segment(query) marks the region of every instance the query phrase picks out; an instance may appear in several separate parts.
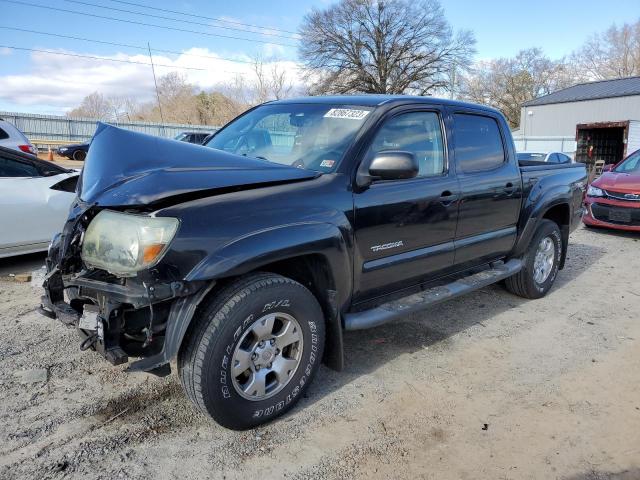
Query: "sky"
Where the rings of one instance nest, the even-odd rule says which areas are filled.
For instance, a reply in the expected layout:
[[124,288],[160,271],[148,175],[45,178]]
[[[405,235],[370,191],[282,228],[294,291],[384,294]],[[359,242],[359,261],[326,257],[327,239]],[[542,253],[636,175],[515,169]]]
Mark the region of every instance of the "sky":
[[[143,102],[153,99],[153,80],[146,46],[151,45],[157,76],[177,70],[199,88],[211,89],[240,75],[249,75],[251,58],[260,55],[266,60],[274,59],[287,73],[294,84],[300,82],[295,34],[304,16],[313,8],[325,8],[333,2],[326,0],[216,1],[192,0],[0,0],[0,111],[61,114],[78,105],[83,97],[95,91],[108,95],[132,96]],[[602,2],[590,0],[538,0],[534,2],[450,0],[441,0],[447,19],[454,29],[472,29],[477,41],[477,60],[513,55],[523,48],[540,47],[552,58],[560,58],[580,46],[592,33],[606,29],[609,25],[635,21],[640,15],[640,0],[618,0],[609,3],[613,8],[603,8]],[[34,33],[44,32],[105,42],[99,43]],[[55,55],[42,50],[66,53],[74,56]],[[139,24],[144,23],[170,27],[174,30]],[[178,18],[180,22],[157,17]],[[100,57],[93,60],[82,56]],[[158,52],[167,49],[175,53]]]

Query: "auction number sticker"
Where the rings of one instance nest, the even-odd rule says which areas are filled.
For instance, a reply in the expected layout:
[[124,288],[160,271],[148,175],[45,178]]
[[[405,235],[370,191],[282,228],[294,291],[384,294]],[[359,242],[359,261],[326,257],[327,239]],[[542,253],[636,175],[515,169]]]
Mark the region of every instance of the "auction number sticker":
[[333,108],[325,113],[324,118],[336,118],[347,119],[362,120],[368,115],[369,111],[365,110],[352,109],[340,108]]

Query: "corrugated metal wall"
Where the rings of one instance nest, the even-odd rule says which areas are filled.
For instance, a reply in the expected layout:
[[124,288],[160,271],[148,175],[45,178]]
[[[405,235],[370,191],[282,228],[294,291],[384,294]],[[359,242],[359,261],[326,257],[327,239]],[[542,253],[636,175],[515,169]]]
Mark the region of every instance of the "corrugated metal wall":
[[[9,112],[0,112],[0,118],[13,124],[31,140],[46,140],[71,142],[81,142],[90,140],[96,128],[97,119],[73,119],[62,116],[32,114]],[[108,122],[114,125],[123,128],[158,136],[169,137],[174,137],[179,133],[185,131],[199,131],[210,132],[215,131],[218,127],[199,125],[165,124],[146,122]]]
[[632,120],[640,120],[640,95],[632,96],[555,104],[527,107],[523,107],[521,111],[521,121],[518,133],[528,137],[535,136],[575,136],[577,124],[600,122],[612,122]]

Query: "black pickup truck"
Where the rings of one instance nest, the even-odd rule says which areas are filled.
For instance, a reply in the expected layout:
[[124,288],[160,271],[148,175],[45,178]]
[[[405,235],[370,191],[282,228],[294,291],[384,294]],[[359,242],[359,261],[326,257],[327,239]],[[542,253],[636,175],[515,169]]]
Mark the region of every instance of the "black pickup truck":
[[101,124],[96,131],[66,224],[50,245],[41,313],[78,328],[81,349],[94,349],[116,366],[136,357],[127,370],[168,375],[174,358],[186,395],[206,414],[230,429],[247,429],[273,419],[291,408],[309,385],[322,361],[336,370],[343,367],[343,331],[363,329],[398,320],[412,312],[504,279],[508,291],[526,298],[540,298],[548,292],[565,260],[569,234],[580,221],[587,174],[583,165],[518,164],[509,128],[500,112],[481,106],[424,97],[366,95],[306,98],[271,102],[251,109],[218,131],[205,147],[153,137]]

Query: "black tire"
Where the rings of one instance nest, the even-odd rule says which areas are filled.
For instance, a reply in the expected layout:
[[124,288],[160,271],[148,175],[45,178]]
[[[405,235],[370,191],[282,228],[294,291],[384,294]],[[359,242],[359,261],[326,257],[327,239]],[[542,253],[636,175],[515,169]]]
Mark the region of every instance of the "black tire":
[[78,161],[84,161],[86,157],[86,152],[85,152],[81,150],[78,150],[74,151],[72,156],[73,160]]
[[[235,430],[249,429],[272,420],[288,411],[299,400],[317,372],[322,358],[325,336],[325,328],[322,310],[318,302],[311,292],[299,283],[279,275],[267,273],[258,273],[236,280],[205,301],[194,317],[192,326],[178,356],[179,375],[186,394],[199,409],[224,427]],[[282,388],[270,397],[260,400],[244,398],[238,391],[231,372],[233,354],[256,320],[272,313],[293,316],[301,328],[302,346],[298,365]],[[251,371],[255,374],[255,365]]]
[[[505,283],[508,290],[518,296],[530,299],[536,299],[545,296],[552,286],[558,274],[562,248],[562,238],[560,230],[557,224],[551,220],[543,219],[540,224],[529,246],[524,258],[524,265],[521,271],[515,275],[506,279]],[[539,245],[546,237],[552,240],[554,253],[553,264],[549,273],[545,280],[540,283],[536,281],[534,266]]]

